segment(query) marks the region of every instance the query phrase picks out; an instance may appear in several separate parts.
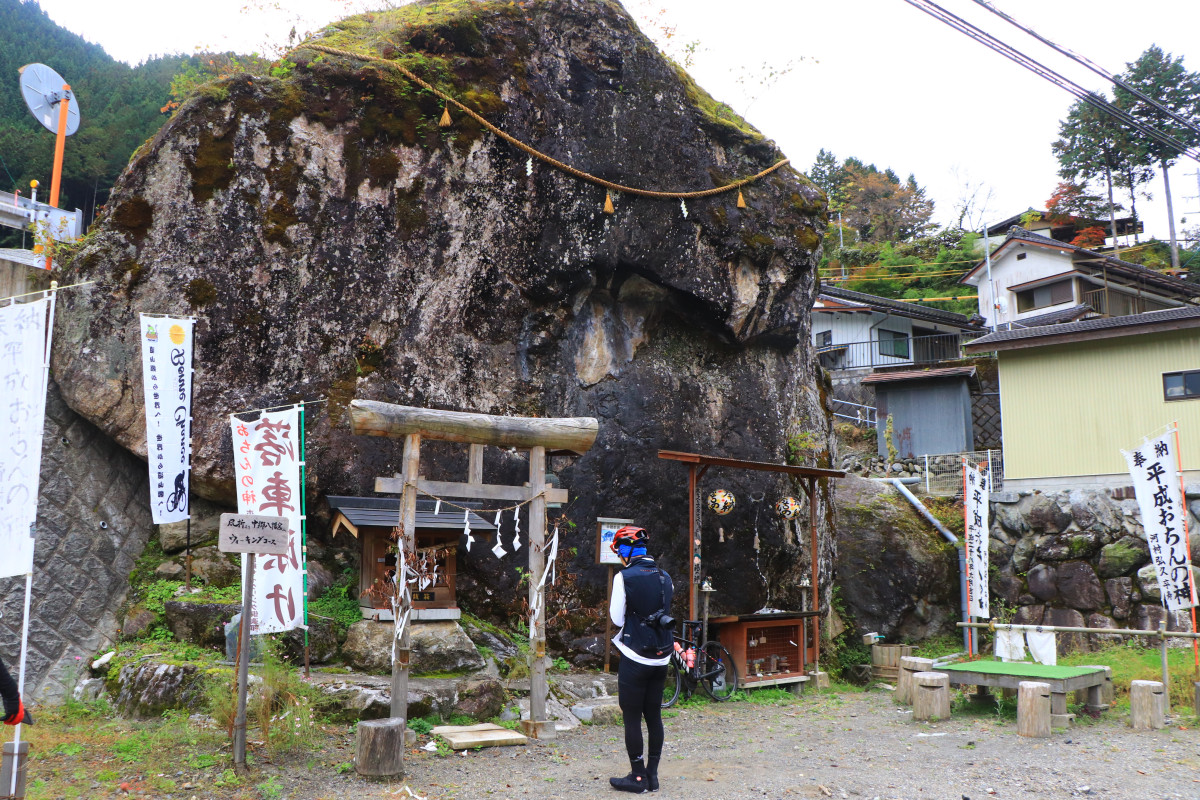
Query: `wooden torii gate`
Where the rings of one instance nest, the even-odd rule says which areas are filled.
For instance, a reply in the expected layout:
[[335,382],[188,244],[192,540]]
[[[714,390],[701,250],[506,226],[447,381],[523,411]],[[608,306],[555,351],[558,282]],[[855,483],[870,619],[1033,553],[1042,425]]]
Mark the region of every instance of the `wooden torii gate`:
[[[415,518],[418,491],[445,498],[529,502],[529,606],[539,610],[530,630],[532,661],[530,668],[530,719],[521,723],[525,733],[534,738],[553,739],[555,727],[547,718],[545,603],[537,604],[537,595],[545,567],[546,502],[566,503],[567,490],[546,487],[546,454],[564,453],[583,454],[591,448],[599,431],[595,418],[522,418],[418,408],[357,399],[350,403],[351,430],[354,434],[404,439],[403,470],[400,478],[377,477],[375,492],[401,494],[401,527],[405,554],[415,553]],[[420,444],[422,438],[470,444],[466,483],[423,480],[420,470]],[[529,450],[529,483],[524,487],[482,483],[483,449],[487,445]],[[410,662],[410,633],[406,625],[397,646],[392,668],[391,715],[406,720]],[[411,593],[402,591],[401,615],[411,608]],[[402,565],[398,565],[398,574],[403,576]]]

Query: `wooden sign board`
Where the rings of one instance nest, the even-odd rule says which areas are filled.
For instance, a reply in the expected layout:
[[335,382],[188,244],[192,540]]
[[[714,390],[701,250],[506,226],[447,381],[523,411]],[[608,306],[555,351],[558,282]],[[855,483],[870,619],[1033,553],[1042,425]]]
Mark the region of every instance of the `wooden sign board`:
[[412,602],[435,602],[435,592],[429,591],[416,591],[412,593]]
[[288,552],[289,538],[289,524],[286,518],[278,516],[268,516],[246,515],[225,513],[220,516],[218,547],[221,552],[251,553],[263,555],[284,555]]
[[621,562],[618,556],[611,548],[615,532],[622,527],[634,524],[634,520],[630,519],[608,518],[597,518],[596,557],[596,564],[621,566]]

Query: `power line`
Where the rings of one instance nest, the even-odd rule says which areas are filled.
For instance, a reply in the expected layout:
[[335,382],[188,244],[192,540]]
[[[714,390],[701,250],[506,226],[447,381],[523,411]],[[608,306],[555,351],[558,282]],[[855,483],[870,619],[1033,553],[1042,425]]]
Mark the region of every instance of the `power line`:
[[1139,99],[1171,117],[1177,122],[1200,134],[1200,126],[1176,113],[1086,58],[1068,49],[1060,46],[1039,34],[1031,28],[1020,23],[1006,13],[1001,11],[986,0],[973,0],[977,4],[1065,56],[1076,62],[1113,84],[1131,93]]
[[1093,92],[1087,90],[1065,77],[981,29],[953,14],[930,0],[903,0],[912,6],[1011,60],[1048,81],[1058,86],[1077,98],[1112,116],[1129,127],[1179,152],[1179,154],[1200,162],[1200,150],[1189,147],[1171,136],[1145,124]]

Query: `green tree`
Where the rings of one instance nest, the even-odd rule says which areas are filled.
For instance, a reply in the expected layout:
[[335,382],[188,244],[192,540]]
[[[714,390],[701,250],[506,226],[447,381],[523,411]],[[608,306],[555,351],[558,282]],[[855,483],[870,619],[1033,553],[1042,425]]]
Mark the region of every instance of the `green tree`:
[[1052,149],[1060,165],[1059,175],[1071,182],[1082,180],[1086,182],[1103,177],[1107,191],[1107,207],[1111,235],[1117,248],[1116,211],[1121,207],[1114,201],[1114,187],[1125,181],[1130,192],[1136,231],[1136,197],[1138,186],[1152,179],[1153,171],[1147,167],[1138,165],[1136,161],[1136,149],[1129,130],[1114,118],[1094,105],[1085,101],[1077,101],[1069,110],[1066,118],[1059,125],[1059,139],[1052,144]]
[[[1153,44],[1134,62],[1127,64],[1127,69],[1120,77],[1124,82],[1194,125],[1200,125],[1200,75],[1186,71],[1182,57],[1175,57]],[[1131,136],[1135,149],[1135,161],[1146,166],[1157,164],[1162,172],[1168,212],[1172,267],[1179,268],[1179,259],[1172,199],[1169,180],[1169,169],[1183,152],[1177,147],[1138,133]],[[1118,104],[1135,117],[1155,129],[1168,134],[1186,147],[1200,145],[1200,134],[1193,128],[1179,122],[1159,108],[1142,100],[1118,85],[1115,89]]]

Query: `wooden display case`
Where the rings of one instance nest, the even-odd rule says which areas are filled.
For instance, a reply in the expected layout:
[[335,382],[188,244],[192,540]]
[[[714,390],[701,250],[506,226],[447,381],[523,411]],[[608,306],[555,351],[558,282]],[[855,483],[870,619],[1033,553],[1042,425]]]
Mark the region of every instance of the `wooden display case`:
[[742,686],[758,687],[805,682],[808,678],[806,674],[814,656],[809,620],[817,617],[817,612],[783,612],[772,614],[757,614],[714,618],[709,622],[720,625],[719,640],[733,658],[738,668]]

